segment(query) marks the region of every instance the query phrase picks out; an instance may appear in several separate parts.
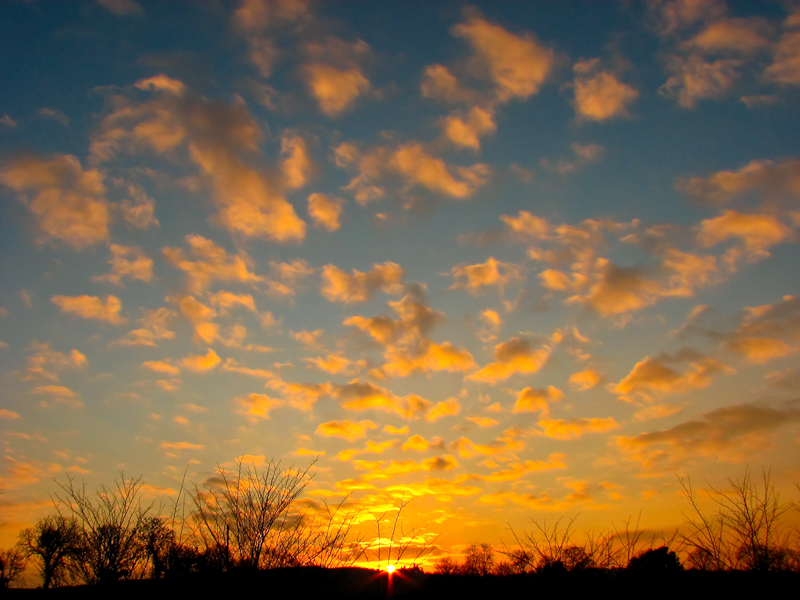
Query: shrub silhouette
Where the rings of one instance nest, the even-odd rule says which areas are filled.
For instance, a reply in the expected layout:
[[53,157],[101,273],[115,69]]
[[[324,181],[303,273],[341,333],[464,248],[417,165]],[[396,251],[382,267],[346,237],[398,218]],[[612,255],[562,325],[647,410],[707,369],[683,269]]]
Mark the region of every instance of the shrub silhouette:
[[37,521],[33,528],[29,528],[20,532],[18,546],[27,558],[33,558],[42,580],[42,587],[46,589],[67,584],[70,580],[70,569],[75,567],[74,562],[81,552],[81,538],[82,532],[74,518],[67,518],[60,515],[50,515]]
[[632,558],[626,570],[636,573],[646,573],[650,574],[659,573],[674,573],[682,570],[683,568],[675,552],[669,550],[668,546],[662,546],[658,548],[648,550]]

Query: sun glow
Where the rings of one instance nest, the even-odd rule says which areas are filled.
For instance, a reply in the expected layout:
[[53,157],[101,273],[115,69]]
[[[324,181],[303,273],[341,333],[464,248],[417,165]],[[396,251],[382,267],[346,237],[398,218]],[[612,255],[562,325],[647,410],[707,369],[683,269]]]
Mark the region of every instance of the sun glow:
[[389,564],[391,565],[387,565],[385,569],[387,573],[391,575],[395,570],[395,565],[393,565]]

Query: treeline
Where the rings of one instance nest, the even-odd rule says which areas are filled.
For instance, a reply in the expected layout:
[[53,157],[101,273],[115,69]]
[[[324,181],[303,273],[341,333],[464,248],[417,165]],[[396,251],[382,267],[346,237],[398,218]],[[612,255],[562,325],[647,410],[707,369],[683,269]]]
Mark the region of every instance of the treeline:
[[436,572],[442,574],[481,575],[509,575],[535,573],[579,572],[589,570],[621,570],[668,573],[688,569],[702,571],[792,572],[800,574],[800,529],[789,525],[786,518],[791,511],[800,511],[800,503],[782,502],[766,470],[757,480],[747,468],[741,480],[728,480],[729,489],[710,488],[706,493],[712,507],[710,511],[704,509],[689,479],[679,479],[683,495],[690,509],[685,526],[668,536],[662,533],[648,536],[630,519],[619,529],[575,535],[574,518],[566,522],[560,518],[550,525],[545,521],[533,520],[533,530],[512,532],[515,544],[494,549],[490,544],[469,545],[462,563],[445,556],[435,562]]
[[[60,484],[53,496],[55,513],[38,520],[33,527],[21,531],[15,548],[0,551],[0,586],[7,587],[17,581],[29,563],[37,570],[42,588],[82,584],[105,584],[137,579],[176,580],[198,575],[211,576],[234,572],[251,573],[285,567],[347,567],[374,553],[376,539],[368,542],[350,535],[358,515],[343,509],[343,503],[333,506],[311,504],[301,499],[311,466],[297,470],[272,461],[261,467],[240,462],[232,473],[219,468],[215,476],[200,484],[182,485],[170,514],[164,517],[157,506],[142,502],[142,480],[121,475],[113,484],[91,492],[71,478]],[[702,571],[800,572],[800,533],[786,522],[790,512],[800,508],[796,503],[782,502],[766,471],[756,480],[747,469],[742,480],[729,480],[729,489],[707,491],[713,509],[705,511],[689,480],[680,480],[691,515],[680,532],[647,536],[631,518],[622,529],[576,535],[574,520],[559,519],[551,524],[534,520],[530,531],[512,531],[514,543],[495,548],[487,544],[469,546],[461,561],[444,555],[432,564],[438,574],[471,576],[575,573],[605,570],[669,574],[686,569]],[[394,543],[398,511],[386,560],[382,560],[378,545],[378,564],[399,566],[406,546]],[[418,560],[431,557],[432,546],[416,554]],[[376,522],[380,541],[380,518]]]
[[237,570],[256,570],[301,566],[337,567],[352,564],[359,556],[359,544],[348,540],[355,516],[340,510],[342,505],[303,507],[298,500],[307,484],[310,466],[300,470],[283,468],[275,461],[261,467],[240,462],[233,473],[219,468],[216,475],[202,484],[194,484],[184,495],[183,485],[170,515],[162,517],[154,504],[145,504],[142,499],[143,480],[122,475],[112,484],[91,492],[71,479],[58,484],[59,490],[52,495],[57,513],[41,518],[33,527],[21,531],[16,547],[0,552],[0,586],[8,587],[19,579],[27,564],[33,563],[43,588],[81,584],[107,584],[122,580],[178,578],[199,574],[214,574]]

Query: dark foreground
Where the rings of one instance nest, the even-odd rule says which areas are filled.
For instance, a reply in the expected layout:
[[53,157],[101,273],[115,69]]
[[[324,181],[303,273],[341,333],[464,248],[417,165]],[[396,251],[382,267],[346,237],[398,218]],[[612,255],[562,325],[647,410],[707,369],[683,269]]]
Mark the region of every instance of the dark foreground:
[[450,599],[481,598],[492,600],[534,598],[577,598],[591,600],[607,597],[620,598],[669,598],[679,600],[695,598],[734,598],[757,599],[778,594],[793,594],[800,590],[800,573],[776,573],[766,574],[747,572],[720,573],[689,571],[666,574],[595,570],[571,572],[486,577],[426,574],[419,571],[396,572],[391,578],[391,585],[388,590],[389,578],[384,572],[353,568],[345,569],[292,568],[251,573],[229,573],[216,577],[198,577],[168,581],[147,580],[122,582],[107,586],[82,586],[49,590],[32,589],[4,590],[6,597],[30,599],[44,598],[59,600],[107,598],[143,598],[147,600],[162,598],[236,600],[254,598],[410,598]]

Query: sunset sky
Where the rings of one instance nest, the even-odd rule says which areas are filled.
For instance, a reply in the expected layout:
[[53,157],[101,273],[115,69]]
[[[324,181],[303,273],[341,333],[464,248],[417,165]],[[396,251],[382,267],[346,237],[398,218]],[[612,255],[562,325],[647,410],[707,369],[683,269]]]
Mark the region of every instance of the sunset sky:
[[800,470],[800,110],[800,3],[687,0],[639,2],[434,2],[37,0],[4,2],[0,16],[0,519],[0,547],[12,545],[20,528],[53,510],[48,492],[71,476],[93,488],[120,474],[143,476],[145,498],[169,502],[184,477],[199,484],[237,460],[313,466],[306,507],[346,500],[365,522],[404,500],[403,523],[439,536],[435,552],[456,552],[467,543],[509,541],[508,527],[580,513],[578,528],[611,526],[640,513],[643,527],[673,528],[683,521],[678,475],[715,484],[767,466],[787,499],[796,499]]

